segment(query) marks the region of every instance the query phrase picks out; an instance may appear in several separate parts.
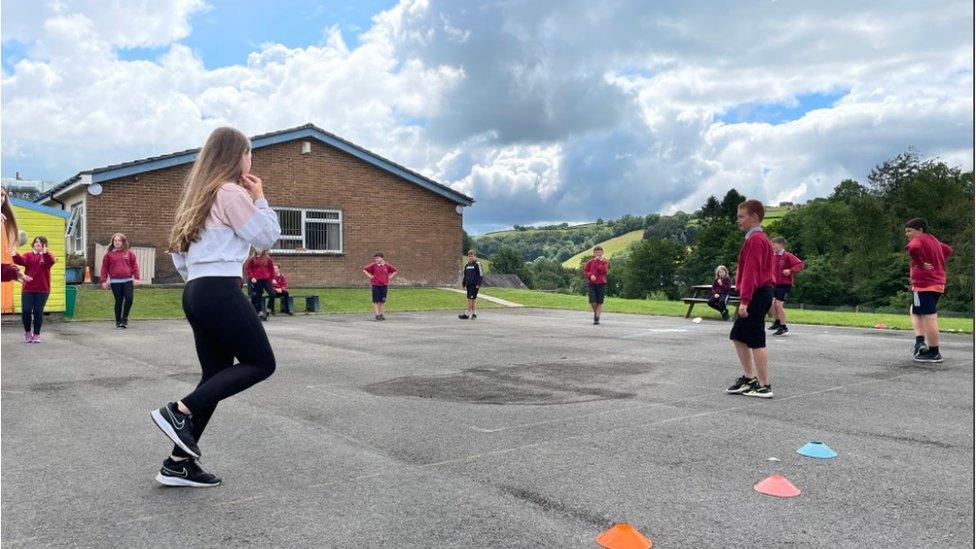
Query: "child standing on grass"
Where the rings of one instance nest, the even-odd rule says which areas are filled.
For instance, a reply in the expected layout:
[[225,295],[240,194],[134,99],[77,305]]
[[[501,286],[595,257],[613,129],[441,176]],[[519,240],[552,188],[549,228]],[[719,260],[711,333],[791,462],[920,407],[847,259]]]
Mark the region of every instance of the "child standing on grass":
[[745,232],[745,241],[740,249],[736,270],[736,286],[740,295],[740,306],[730,334],[744,374],[725,392],[763,398],[772,398],[773,394],[769,381],[765,338],[764,319],[770,308],[773,300],[774,270],[772,246],[760,227],[765,211],[761,202],[754,199],[743,201],[738,207],[737,216],[738,227]]
[[103,257],[100,274],[102,289],[107,289],[110,284],[115,302],[114,306],[116,329],[127,329],[127,321],[133,302],[134,280],[140,280],[140,272],[136,256],[129,248],[129,244],[123,233],[115,233],[112,238],[112,243],[110,248]]
[[252,303],[262,320],[268,320],[268,312],[263,308],[262,301],[263,294],[267,294],[269,300],[273,307],[274,293],[272,287],[272,282],[275,266],[273,261],[269,255],[267,250],[261,250],[253,255],[245,264],[245,272],[252,285],[251,297]]
[[32,251],[26,254],[13,253],[13,262],[25,268],[25,281],[22,287],[22,319],[25,331],[25,343],[41,343],[41,327],[43,323],[44,308],[48,299],[51,288],[51,270],[56,260],[54,256],[48,249],[48,239],[43,236],[36,236],[32,243]]
[[728,300],[731,293],[732,282],[727,269],[724,265],[719,265],[715,270],[715,277],[711,289],[711,294],[707,302],[708,306],[720,312],[723,320],[729,320],[729,315],[727,305]]
[[472,249],[467,252],[468,263],[464,267],[462,283],[466,290],[467,298],[467,308],[466,312],[459,315],[459,319],[476,319],[476,301],[481,284],[483,280],[483,271],[481,265],[477,260],[477,255],[476,251]]
[[786,335],[789,331],[786,322],[785,304],[788,294],[792,287],[795,274],[803,270],[805,263],[786,249],[786,239],[780,236],[770,240],[774,255],[774,272],[775,284],[774,289],[773,312],[775,321],[769,330],[774,330],[773,336]]
[[583,271],[588,287],[589,301],[594,314],[593,321],[593,325],[599,325],[604,301],[606,293],[606,289],[608,268],[608,261],[604,259],[604,249],[600,246],[594,247],[594,257],[585,264]]
[[182,298],[183,310],[192,329],[202,374],[199,384],[190,394],[151,412],[153,421],[175,445],[155,480],[168,486],[210,487],[221,484],[221,478],[202,470],[196,460],[201,454],[198,442],[219,402],[269,377],[276,369],[275,357],[262,324],[253,307],[240,291],[241,268],[250,248],[270,248],[280,236],[279,220],[265,198],[261,179],[251,174],[251,147],[248,138],[238,130],[224,127],[214,130],[199,153],[186,179],[169,242],[175,267],[186,282]]
[[288,289],[288,283],[286,277],[282,274],[278,265],[274,265],[274,276],[272,280],[272,287],[273,291],[269,307],[271,314],[275,314],[275,307],[274,303],[275,299],[282,299],[282,313],[293,316],[293,312],[291,310]]
[[913,353],[915,362],[939,363],[943,362],[939,347],[939,331],[937,311],[937,303],[945,290],[946,278],[945,260],[953,253],[953,249],[929,233],[927,222],[921,218],[914,218],[905,223],[905,234],[909,241],[906,248],[911,260],[910,277],[913,293],[913,304],[910,310],[910,315],[916,339]]
[[373,310],[375,316],[375,320],[380,321],[386,320],[384,314],[385,304],[387,297],[389,283],[397,272],[397,270],[393,265],[386,262],[383,253],[377,252],[374,256],[374,262],[364,267],[363,271],[371,282]]

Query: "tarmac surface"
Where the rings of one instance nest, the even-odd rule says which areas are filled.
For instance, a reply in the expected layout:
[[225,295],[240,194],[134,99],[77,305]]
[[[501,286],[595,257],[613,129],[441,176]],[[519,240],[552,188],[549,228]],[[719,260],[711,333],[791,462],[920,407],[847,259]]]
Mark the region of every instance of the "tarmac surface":
[[[202,466],[224,478],[221,487],[202,489],[160,487],[153,479],[171,446],[150,420],[148,411],[189,393],[200,374],[188,325],[180,321],[133,322],[127,330],[115,330],[110,322],[46,323],[43,345],[26,345],[15,324],[2,329],[2,545],[6,547],[597,547],[595,537],[615,523],[628,522],[654,541],[654,547],[968,547],[974,537],[973,336],[944,335],[944,365],[919,365],[910,361],[911,333],[792,325],[789,337],[769,338],[773,400],[723,394],[739,373],[725,323],[607,313],[599,327],[585,313],[534,309],[485,310],[477,320],[463,321],[449,313],[392,313],[384,323],[359,314],[276,317],[266,324],[279,365],[271,379],[222,403],[201,440]],[[774,473],[786,476],[803,494],[787,500],[758,494],[752,486]],[[840,454],[835,460],[814,460],[794,453],[810,440],[822,440]]]

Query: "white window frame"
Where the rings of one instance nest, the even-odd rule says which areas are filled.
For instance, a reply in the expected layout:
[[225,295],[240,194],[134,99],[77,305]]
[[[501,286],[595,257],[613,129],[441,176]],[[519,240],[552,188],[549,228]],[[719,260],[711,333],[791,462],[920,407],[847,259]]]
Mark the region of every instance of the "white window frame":
[[[344,254],[344,215],[342,210],[336,209],[308,208],[278,207],[271,207],[275,212],[286,211],[297,211],[301,213],[301,236],[280,236],[278,240],[294,240],[302,242],[302,249],[271,249],[269,252],[280,255],[340,255]],[[305,247],[306,243],[306,223],[338,224],[339,228],[339,248],[332,250],[310,250]],[[307,212],[325,213],[338,214],[338,219],[322,219],[316,218],[310,220],[307,216]]]
[[87,246],[85,230],[85,215],[86,205],[84,200],[67,206],[71,214],[66,227],[67,248],[70,253],[87,257]]

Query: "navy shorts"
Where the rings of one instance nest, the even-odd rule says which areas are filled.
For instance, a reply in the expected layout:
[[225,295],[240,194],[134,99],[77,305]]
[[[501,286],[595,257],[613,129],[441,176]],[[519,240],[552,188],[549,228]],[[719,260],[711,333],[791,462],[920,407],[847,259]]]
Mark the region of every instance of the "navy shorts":
[[603,304],[606,293],[606,284],[589,284],[589,289],[588,293],[589,297],[589,303],[594,304]]
[[773,295],[774,299],[782,302],[786,302],[788,294],[792,286],[788,284],[779,284],[774,287],[773,291]]
[[755,290],[746,310],[749,316],[745,317],[737,316],[730,332],[730,340],[741,342],[751,349],[766,348],[765,318],[771,306],[773,297],[773,288],[769,286],[763,286]]
[[472,300],[477,298],[479,290],[479,286],[475,285],[466,286],[466,290],[467,298]]
[[923,292],[913,291],[913,304],[911,310],[912,315],[932,315],[937,313],[937,304],[942,294],[938,292],[924,291]]
[[372,303],[382,303],[386,301],[388,288],[387,286],[372,286]]

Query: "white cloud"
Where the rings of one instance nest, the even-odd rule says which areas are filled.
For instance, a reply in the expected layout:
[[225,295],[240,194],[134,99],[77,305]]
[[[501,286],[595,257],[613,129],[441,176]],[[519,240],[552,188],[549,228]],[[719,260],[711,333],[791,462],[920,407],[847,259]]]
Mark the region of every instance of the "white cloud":
[[[768,201],[801,200],[825,194],[844,177],[862,178],[875,165],[909,147],[972,169],[972,5],[952,0],[923,4],[908,1],[869,5],[834,2],[647,3],[640,0],[480,3],[407,0],[376,16],[355,47],[347,45],[337,27],[324,28],[322,43],[299,48],[265,43],[237,65],[208,70],[196,53],[177,42],[192,31],[192,15],[206,9],[202,0],[136,1],[72,0],[31,7],[27,2],[3,3],[3,37],[25,43],[28,56],[2,75],[2,149],[6,166],[26,161],[68,175],[80,169],[198,145],[213,126],[230,123],[254,134],[311,122],[474,195],[478,202],[465,219],[476,224],[504,224],[694,209],[710,194],[723,194],[730,186]],[[718,122],[723,113],[746,106],[773,103],[795,107],[799,96],[846,93],[838,102],[782,124]],[[119,60],[118,48],[163,45],[167,52],[154,62]]]

